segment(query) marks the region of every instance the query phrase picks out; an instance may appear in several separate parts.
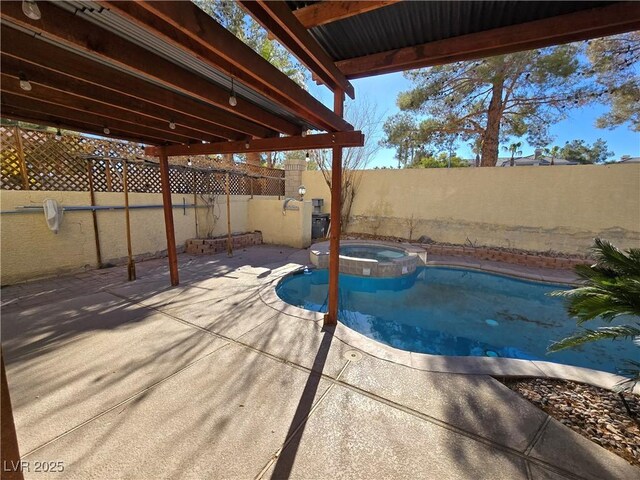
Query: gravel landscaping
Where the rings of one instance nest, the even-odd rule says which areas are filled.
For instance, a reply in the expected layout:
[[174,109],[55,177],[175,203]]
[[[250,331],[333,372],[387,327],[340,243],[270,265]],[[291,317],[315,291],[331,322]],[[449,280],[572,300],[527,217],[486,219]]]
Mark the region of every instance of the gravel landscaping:
[[587,438],[625,459],[634,465],[640,466],[640,396],[631,394],[623,394],[633,415],[628,413],[618,394],[604,389],[569,381],[542,379],[501,379],[503,384],[522,395],[531,402],[562,423]]

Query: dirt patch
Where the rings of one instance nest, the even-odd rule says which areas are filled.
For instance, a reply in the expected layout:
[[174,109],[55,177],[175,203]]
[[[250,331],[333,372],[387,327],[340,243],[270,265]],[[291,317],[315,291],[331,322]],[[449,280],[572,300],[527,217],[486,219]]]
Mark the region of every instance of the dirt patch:
[[559,258],[577,260],[593,261],[593,257],[589,254],[584,255],[570,254],[552,250],[542,251],[536,251],[512,248],[492,246],[490,247],[484,247],[468,240],[464,245],[441,242],[437,242],[429,238],[424,236],[419,239],[410,240],[403,237],[376,235],[364,233],[345,233],[341,235],[341,239],[346,240],[376,240],[390,242],[402,242],[415,244],[421,246],[431,245],[449,247],[466,247],[474,249],[481,248],[486,248],[498,252],[503,252],[521,255],[543,256],[550,258]]

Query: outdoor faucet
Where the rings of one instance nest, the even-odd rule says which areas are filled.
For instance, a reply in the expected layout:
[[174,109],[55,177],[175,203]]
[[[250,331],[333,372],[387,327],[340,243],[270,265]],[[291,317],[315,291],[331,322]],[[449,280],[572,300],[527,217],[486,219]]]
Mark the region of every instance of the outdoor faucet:
[[283,205],[283,209],[282,211],[283,215],[286,215],[286,210],[289,203],[289,202],[294,201],[301,201],[294,198],[286,198],[284,201]]

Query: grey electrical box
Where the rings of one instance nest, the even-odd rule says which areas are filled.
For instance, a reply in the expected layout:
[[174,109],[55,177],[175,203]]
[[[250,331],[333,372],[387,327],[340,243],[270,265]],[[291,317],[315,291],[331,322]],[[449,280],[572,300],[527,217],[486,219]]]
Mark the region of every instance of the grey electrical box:
[[329,214],[325,214],[319,213],[318,214],[314,213],[312,216],[312,239],[322,238],[326,237],[329,225]]

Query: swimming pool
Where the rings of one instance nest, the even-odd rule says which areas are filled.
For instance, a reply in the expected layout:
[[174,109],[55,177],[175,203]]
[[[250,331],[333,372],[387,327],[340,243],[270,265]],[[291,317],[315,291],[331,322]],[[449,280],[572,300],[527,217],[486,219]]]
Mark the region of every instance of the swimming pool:
[[[402,350],[439,355],[468,356],[490,356],[547,361],[590,368],[615,373],[625,366],[624,359],[637,359],[638,349],[631,340],[597,342],[574,349],[549,354],[545,352],[551,341],[566,337],[576,330],[576,322],[565,314],[563,299],[547,296],[549,292],[567,287],[520,280],[508,277],[470,270],[440,267],[419,267],[413,274],[395,278],[367,278],[340,274],[339,319],[347,326],[372,339]],[[328,284],[328,270],[311,270],[310,275],[292,275],[285,278],[276,289],[277,295],[287,303],[313,311],[324,312],[326,308]],[[588,328],[594,328],[602,324],[595,321],[588,324]]]

